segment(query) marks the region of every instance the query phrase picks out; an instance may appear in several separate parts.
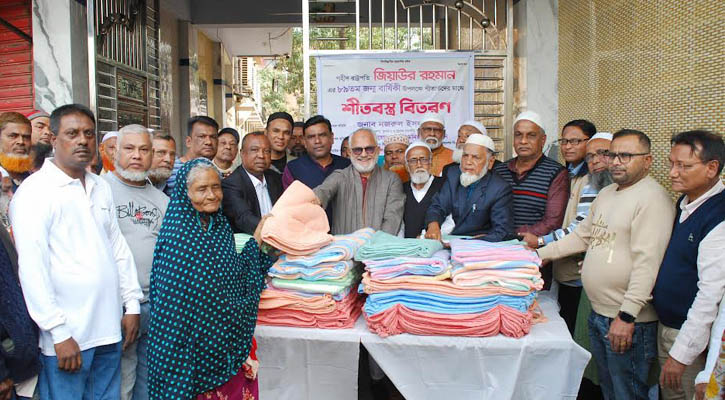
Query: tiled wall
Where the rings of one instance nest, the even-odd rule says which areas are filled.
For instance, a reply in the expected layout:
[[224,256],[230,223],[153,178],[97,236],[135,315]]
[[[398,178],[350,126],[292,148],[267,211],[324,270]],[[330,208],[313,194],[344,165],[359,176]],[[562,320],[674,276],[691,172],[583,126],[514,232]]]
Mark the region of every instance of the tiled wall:
[[559,0],[559,127],[571,119],[584,118],[592,120],[600,131],[615,131],[624,127],[642,130],[653,140],[654,161],[653,175],[669,189],[668,168],[669,140],[674,133],[702,127],[725,135],[725,18],[725,0],[660,0],[656,1],[590,0]]

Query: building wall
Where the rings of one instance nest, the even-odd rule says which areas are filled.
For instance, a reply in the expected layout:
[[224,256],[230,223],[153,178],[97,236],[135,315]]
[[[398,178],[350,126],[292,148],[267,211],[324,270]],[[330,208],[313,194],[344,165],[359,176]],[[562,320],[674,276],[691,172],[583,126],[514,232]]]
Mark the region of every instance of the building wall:
[[686,2],[678,0],[644,1],[580,0],[559,0],[559,126],[575,118],[586,118],[592,120],[600,131],[615,131],[624,127],[642,130],[652,138],[654,157],[653,174],[660,183],[669,188],[668,169],[669,140],[674,133],[697,128],[711,129],[723,135],[725,128],[725,16],[725,0],[695,0]]
[[218,61],[214,51],[215,43],[210,40],[205,34],[198,30],[197,31],[198,38],[197,43],[198,71],[198,86],[199,110],[200,114],[208,115],[218,120],[216,111],[215,96],[216,89],[214,83],[214,65]]
[[179,26],[178,19],[169,9],[161,8],[160,13],[159,67],[160,89],[161,125],[161,129],[175,137],[178,142],[182,134],[180,125],[181,123],[179,116],[180,99],[179,88],[180,83],[179,68]]

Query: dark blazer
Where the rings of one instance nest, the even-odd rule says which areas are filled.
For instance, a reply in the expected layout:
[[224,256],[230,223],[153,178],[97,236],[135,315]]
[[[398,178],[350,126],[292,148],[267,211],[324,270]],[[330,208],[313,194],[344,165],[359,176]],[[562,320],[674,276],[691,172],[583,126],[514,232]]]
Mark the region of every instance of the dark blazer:
[[425,225],[435,221],[441,224],[450,213],[456,225],[451,234],[460,235],[472,236],[484,234],[483,240],[494,242],[511,239],[515,237],[512,206],[513,197],[512,190],[509,184],[491,170],[480,180],[467,188],[459,184],[460,170],[450,169],[445,183],[434,199],[426,214]]
[[[245,169],[241,166],[226,178],[222,180],[223,200],[222,204],[223,212],[229,221],[232,228],[235,233],[242,233],[253,234],[261,218],[261,214],[255,188]],[[273,205],[282,194],[282,184],[281,175],[269,169],[263,173],[271,201]]]

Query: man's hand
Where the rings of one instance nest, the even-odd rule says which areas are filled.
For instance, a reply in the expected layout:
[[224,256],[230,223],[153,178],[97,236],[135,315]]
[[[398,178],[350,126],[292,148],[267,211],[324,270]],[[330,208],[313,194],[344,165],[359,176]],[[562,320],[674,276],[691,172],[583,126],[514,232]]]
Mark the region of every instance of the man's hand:
[[3,381],[0,381],[0,400],[10,400],[14,390],[14,382],[9,378]]
[[136,340],[139,332],[140,316],[139,314],[125,314],[122,318],[121,322],[122,328],[124,335],[124,341],[122,346],[122,350],[124,350]]
[[660,385],[676,391],[682,390],[681,379],[685,369],[686,365],[679,362],[670,356],[669,356],[662,368],[660,379]]
[[708,383],[700,383],[695,385],[695,399],[698,400],[704,400],[704,398],[706,391]]
[[526,243],[528,247],[534,249],[538,248],[538,236],[528,232],[521,232],[517,235],[522,236],[522,240]]
[[81,369],[82,364],[81,351],[76,341],[72,337],[64,341],[54,345],[59,369],[68,372],[75,372]]
[[608,335],[608,339],[610,340],[610,344],[613,351],[619,353],[624,353],[632,346],[632,338],[635,326],[634,323],[627,323],[623,321],[617,316],[611,323]]
[[439,223],[434,221],[429,223],[426,232],[425,238],[428,239],[436,240],[440,241],[442,237],[441,234],[440,227]]

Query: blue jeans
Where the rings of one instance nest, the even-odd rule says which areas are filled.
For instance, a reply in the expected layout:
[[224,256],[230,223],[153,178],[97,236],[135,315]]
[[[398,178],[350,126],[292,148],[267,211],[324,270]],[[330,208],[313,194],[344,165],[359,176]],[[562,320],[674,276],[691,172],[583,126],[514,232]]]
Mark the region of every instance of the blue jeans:
[[635,323],[635,329],[633,334],[631,348],[622,354],[613,352],[607,337],[612,319],[592,311],[588,320],[591,351],[597,366],[601,389],[606,400],[621,400],[648,399],[648,377],[650,369],[656,360],[657,352],[656,344],[657,334],[657,322]]
[[121,400],[148,400],[149,396],[148,391],[148,364],[147,360],[148,334],[150,318],[150,302],[141,303],[139,331],[137,340],[126,348],[122,355],[121,364]]
[[120,395],[120,371],[121,343],[119,343],[95,347],[81,352],[82,364],[81,369],[76,372],[68,372],[58,369],[58,357],[41,355],[41,361],[42,367],[39,375],[38,388],[41,400],[118,400]]

